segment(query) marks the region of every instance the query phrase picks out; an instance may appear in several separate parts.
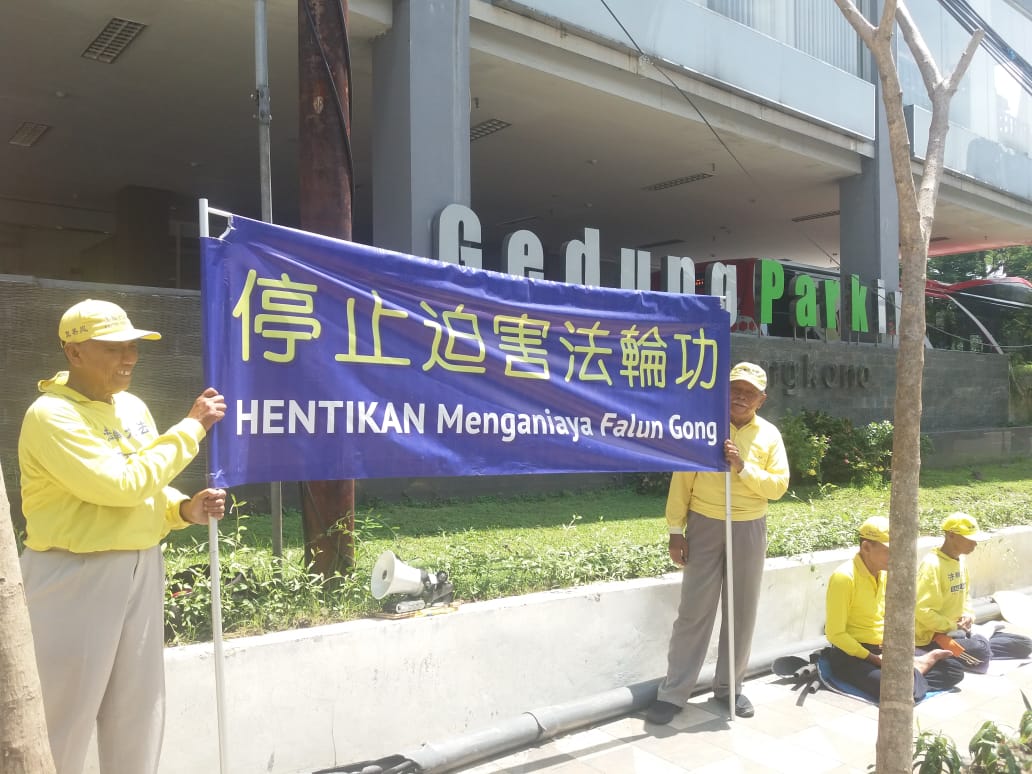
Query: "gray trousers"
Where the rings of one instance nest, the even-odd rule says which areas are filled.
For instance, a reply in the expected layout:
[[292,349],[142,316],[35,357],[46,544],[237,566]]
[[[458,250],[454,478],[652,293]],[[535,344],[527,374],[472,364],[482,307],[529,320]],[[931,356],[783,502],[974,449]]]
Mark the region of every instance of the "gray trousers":
[[25,548],[21,563],[51,748],[58,774],[81,774],[92,733],[96,727],[101,774],[151,774],[157,770],[164,727],[165,696],[163,639],[164,565],[159,546],[141,551],[117,551],[77,554],[56,550],[38,552]]
[[[725,522],[689,511],[686,534],[689,545],[688,561],[683,571],[680,606],[674,624],[668,652],[668,672],[658,691],[658,699],[682,706],[691,697],[705,660],[719,603],[722,612],[717,663],[713,689],[716,696],[728,696],[727,631],[727,606],[725,576]],[[732,523],[732,542],[735,652],[734,656],[735,694],[739,694],[749,660],[764,569],[766,545],[766,516],[759,519]]]

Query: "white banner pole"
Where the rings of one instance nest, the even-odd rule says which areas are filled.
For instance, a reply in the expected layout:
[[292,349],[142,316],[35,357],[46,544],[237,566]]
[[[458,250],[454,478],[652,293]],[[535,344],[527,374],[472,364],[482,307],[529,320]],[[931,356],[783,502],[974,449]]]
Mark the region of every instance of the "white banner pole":
[[[211,585],[212,631],[213,638],[218,740],[220,772],[224,774],[228,773],[228,760],[225,733],[226,720],[225,699],[224,657],[223,648],[219,547],[219,528],[217,519],[208,518],[209,562]],[[203,198],[199,200],[199,234],[201,238],[209,238],[209,215],[208,200]]]
[[725,473],[725,502],[726,546],[725,550],[726,562],[726,603],[727,625],[729,696],[728,694],[729,716],[732,721],[735,717],[736,685],[734,611],[734,593],[732,547],[731,475],[730,469]]

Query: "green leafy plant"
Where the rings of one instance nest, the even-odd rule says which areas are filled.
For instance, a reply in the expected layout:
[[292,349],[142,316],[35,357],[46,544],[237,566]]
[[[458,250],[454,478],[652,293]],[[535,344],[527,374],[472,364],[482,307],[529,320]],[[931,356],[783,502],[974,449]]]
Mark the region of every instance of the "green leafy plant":
[[1017,731],[1009,733],[991,721],[985,721],[970,741],[969,750],[972,756],[971,771],[975,774],[1021,774],[1032,770],[1032,708],[1026,695],[1022,691],[1022,698],[1026,709],[1022,716]]
[[819,482],[823,481],[821,464],[828,450],[829,440],[827,436],[816,433],[809,427],[805,417],[799,414],[788,413],[777,423],[784,442],[789,463],[791,479],[795,484],[810,480]]
[[913,771],[917,774],[959,774],[962,770],[962,761],[954,743],[949,737],[939,732],[924,731],[915,739],[913,764]]

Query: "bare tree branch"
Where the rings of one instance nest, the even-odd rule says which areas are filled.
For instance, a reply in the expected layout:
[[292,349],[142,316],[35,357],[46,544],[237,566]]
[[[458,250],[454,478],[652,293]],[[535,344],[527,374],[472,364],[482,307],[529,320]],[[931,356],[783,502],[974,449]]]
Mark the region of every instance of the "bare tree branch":
[[952,96],[956,91],[985,35],[985,31],[981,29],[976,29],[966,47],[952,74],[945,81],[944,86],[946,93]]
[[905,41],[913,56],[929,95],[934,94],[939,88],[942,81],[942,76],[934,59],[924,40],[916,26],[906,6],[902,5],[898,8],[896,18]]
[[[870,49],[874,44],[874,38],[877,30],[865,17],[851,0],[834,0],[847,20],[860,36]],[[886,7],[890,4],[886,2]]]

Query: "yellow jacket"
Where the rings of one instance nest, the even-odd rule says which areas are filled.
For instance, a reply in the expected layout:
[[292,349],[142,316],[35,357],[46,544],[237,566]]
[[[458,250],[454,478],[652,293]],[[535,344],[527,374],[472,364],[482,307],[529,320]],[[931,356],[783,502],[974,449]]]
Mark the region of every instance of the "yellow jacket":
[[[731,521],[746,521],[758,519],[767,514],[768,500],[777,500],[787,491],[789,480],[789,468],[786,453],[780,433],[774,425],[758,416],[740,429],[730,425],[730,437],[739,450],[744,466],[741,473],[731,472]],[[710,518],[723,520],[725,516],[725,474],[708,472],[675,472],[672,476],[666,507],[666,519],[670,533],[684,533],[689,510]]]
[[855,658],[866,659],[870,652],[860,644],[882,645],[884,632],[886,572],[879,572],[876,577],[870,573],[858,552],[853,559],[844,563],[837,568],[829,580],[826,597],[826,621],[825,634],[831,644]]
[[939,548],[922,559],[917,571],[916,592],[915,641],[916,646],[926,646],[937,632],[948,632],[958,628],[958,621],[964,615],[973,616],[968,597],[970,582],[965,562],[950,557]]
[[63,371],[51,379],[38,382],[42,395],[30,406],[23,421],[19,442],[23,510],[26,520],[26,546],[39,551],[61,549],[80,554],[108,550],[143,550],[157,545],[170,530],[188,526],[179,515],[179,504],[189,498],[168,485],[196,455],[206,431],[200,423],[187,417],[159,436],[150,412],[142,401],[127,392],[114,394],[112,404],[91,400],[67,386],[68,373]]

